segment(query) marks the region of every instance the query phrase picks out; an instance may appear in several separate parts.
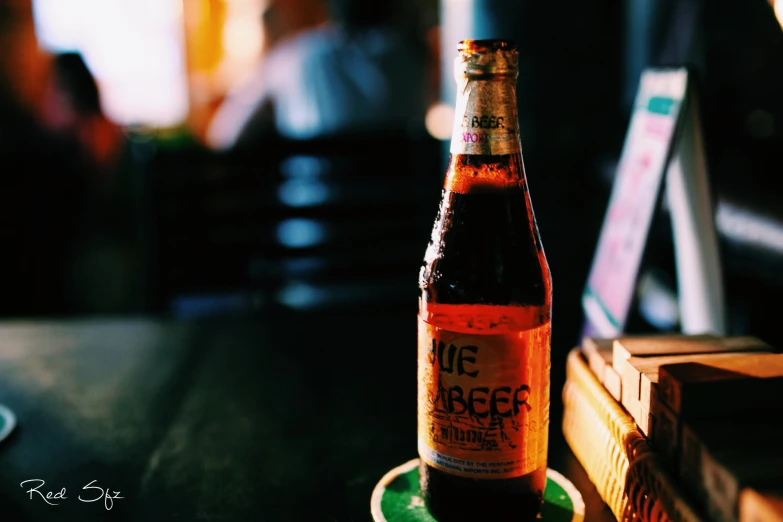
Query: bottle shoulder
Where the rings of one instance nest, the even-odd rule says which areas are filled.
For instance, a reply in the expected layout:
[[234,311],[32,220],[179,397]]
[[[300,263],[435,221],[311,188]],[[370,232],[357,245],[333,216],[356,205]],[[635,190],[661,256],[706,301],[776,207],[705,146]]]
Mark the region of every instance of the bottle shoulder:
[[513,304],[542,306],[551,303],[551,276],[535,222],[529,209],[529,200],[521,188],[513,189],[477,191],[461,194],[445,190],[419,275],[419,283],[423,298],[429,301],[460,303]]

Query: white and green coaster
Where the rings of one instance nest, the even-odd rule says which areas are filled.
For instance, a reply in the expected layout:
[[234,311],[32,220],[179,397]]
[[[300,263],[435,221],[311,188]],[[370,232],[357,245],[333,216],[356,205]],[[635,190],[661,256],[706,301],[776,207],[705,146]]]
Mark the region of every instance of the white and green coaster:
[[12,411],[0,404],[0,441],[6,438],[12,431],[16,424],[16,419]]
[[[418,459],[414,459],[393,469],[384,475],[374,489],[371,499],[371,512],[375,522],[438,522],[431,516],[419,494]],[[548,468],[544,502],[539,519],[543,522],[580,522],[584,521],[585,507],[581,494],[571,482],[558,472]]]

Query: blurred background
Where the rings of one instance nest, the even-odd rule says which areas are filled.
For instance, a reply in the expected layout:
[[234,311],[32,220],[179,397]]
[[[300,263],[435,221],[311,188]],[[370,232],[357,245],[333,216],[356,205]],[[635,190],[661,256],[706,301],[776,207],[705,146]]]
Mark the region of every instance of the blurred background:
[[[566,350],[578,342],[583,321],[580,300],[602,222],[641,72],[646,66],[688,64],[696,75],[729,309],[729,333],[757,335],[772,343],[783,341],[776,323],[783,286],[783,81],[783,2],[760,0],[634,0],[561,3],[524,0],[404,0],[383,3],[343,0],[6,0],[0,3],[0,198],[0,315],[8,317],[156,314],[177,317],[262,314],[274,308],[301,309],[408,306],[417,302],[417,274],[437,207],[447,158],[455,93],[452,64],[458,40],[469,38],[512,38],[521,49],[518,100],[523,150],[533,203],[554,280],[554,343]],[[645,268],[670,295],[676,291],[670,226],[663,207],[653,231]],[[662,321],[640,312],[628,328],[635,330],[677,330],[677,316]]]

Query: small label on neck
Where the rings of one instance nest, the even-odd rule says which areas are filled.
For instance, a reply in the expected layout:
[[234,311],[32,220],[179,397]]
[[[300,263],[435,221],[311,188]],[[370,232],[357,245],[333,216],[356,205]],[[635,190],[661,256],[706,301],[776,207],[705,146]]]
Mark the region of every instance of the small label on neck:
[[458,94],[456,106],[454,126],[450,150],[452,154],[497,155],[513,154],[521,151],[519,136],[515,86],[506,81],[480,80],[465,80],[458,85]]

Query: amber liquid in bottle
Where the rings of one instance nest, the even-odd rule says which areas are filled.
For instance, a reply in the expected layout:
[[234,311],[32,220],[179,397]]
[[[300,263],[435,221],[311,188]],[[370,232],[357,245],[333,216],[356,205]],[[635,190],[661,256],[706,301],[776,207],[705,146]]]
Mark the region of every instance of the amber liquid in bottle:
[[[516,50],[506,41],[467,41],[459,44],[464,68],[458,63],[456,75],[473,84],[461,115],[459,99],[451,157],[440,206],[420,274],[419,347],[419,443],[421,492],[431,513],[439,522],[462,521],[518,521],[534,519],[541,508],[546,480],[549,407],[551,279],[529,198],[516,123]],[[499,54],[500,64],[493,65],[493,54]]]

